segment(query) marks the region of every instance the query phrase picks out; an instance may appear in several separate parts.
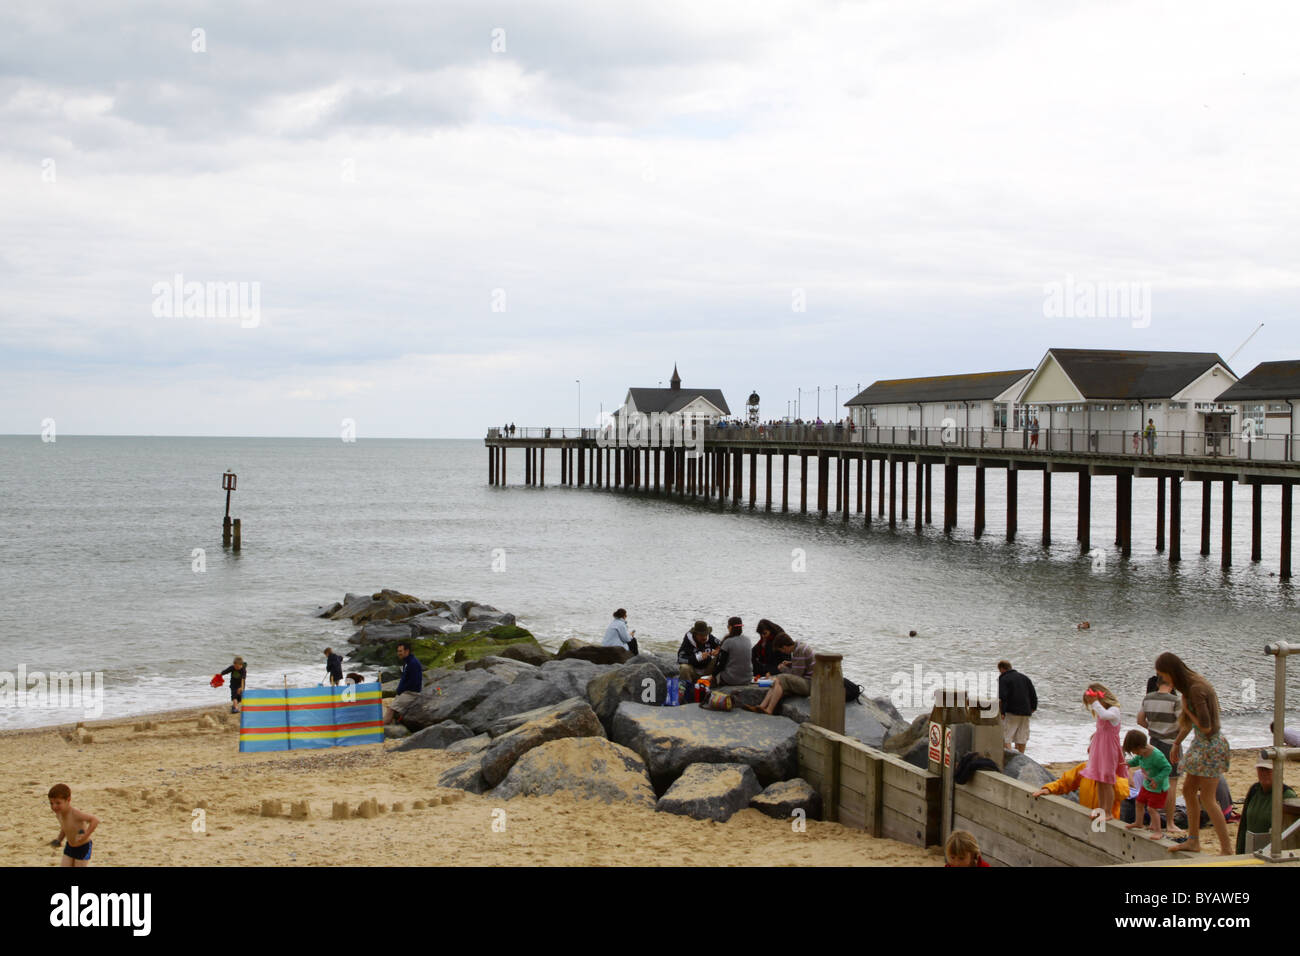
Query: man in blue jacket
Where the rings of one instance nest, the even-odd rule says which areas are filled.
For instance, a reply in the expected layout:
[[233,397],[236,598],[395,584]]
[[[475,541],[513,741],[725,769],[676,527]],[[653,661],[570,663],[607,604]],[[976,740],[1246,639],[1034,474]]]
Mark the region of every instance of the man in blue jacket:
[[[416,656],[411,652],[410,643],[403,641],[397,644],[397,654],[401,664],[401,676],[395,694],[395,698],[406,692],[419,693],[422,688],[422,666]],[[389,722],[401,722],[401,713],[390,708]]]

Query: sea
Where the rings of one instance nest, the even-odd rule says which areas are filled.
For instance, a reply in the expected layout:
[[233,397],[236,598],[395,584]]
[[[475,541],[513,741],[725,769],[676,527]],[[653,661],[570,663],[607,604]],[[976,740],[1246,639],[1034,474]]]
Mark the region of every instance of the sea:
[[[1055,476],[1052,545],[1041,544],[1041,479],[1032,472],[1020,476],[1019,535],[1006,541],[1003,473],[988,470],[987,532],[973,538],[973,469],[962,469],[959,526],[950,537],[942,534],[942,468],[933,469],[935,524],[917,533],[910,518],[892,531],[877,517],[866,527],[853,490],[849,517],[798,514],[798,488],[791,488],[792,513],[782,513],[780,458],[774,458],[774,510],[766,513],[761,471],[758,509],[724,504],[561,486],[558,454],[549,454],[546,487],[524,487],[521,454],[510,455],[510,485],[490,487],[483,441],[59,436],[0,436],[0,730],[225,702],[228,692],[208,682],[238,654],[247,660],[250,687],[315,684],[324,678],[324,647],[345,648],[354,627],[316,616],[346,593],[395,588],[425,599],[472,599],[512,613],[549,649],[572,637],[598,643],[615,607],[623,607],[642,647],[672,656],[694,620],[705,620],[721,635],[728,617],[740,615],[749,634],[764,616],[818,650],[843,654],[843,672],[872,696],[889,696],[909,718],[927,710],[937,684],[996,690],[996,662],[1004,657],[1034,682],[1040,700],[1027,752],[1040,761],[1083,759],[1094,722],[1081,703],[1086,684],[1100,680],[1117,694],[1129,730],[1159,652],[1174,651],[1216,686],[1231,747],[1267,746],[1274,698],[1274,659],[1263,652],[1267,642],[1295,639],[1297,588],[1279,580],[1279,492],[1266,487],[1263,561],[1250,562],[1249,493],[1239,488],[1234,509],[1234,564],[1225,570],[1219,556],[1220,489],[1215,488],[1211,555],[1200,556],[1200,488],[1192,481],[1184,488],[1182,563],[1155,552],[1155,482],[1135,481],[1132,556],[1123,559],[1114,545],[1115,482],[1093,479],[1092,553],[1083,553],[1075,533],[1075,482]],[[40,674],[98,674],[101,712],[64,706],[18,686],[40,687]],[[230,512],[242,521],[242,551],[222,548],[223,472],[238,474]],[[1300,719],[1299,658],[1288,676],[1288,727]]]

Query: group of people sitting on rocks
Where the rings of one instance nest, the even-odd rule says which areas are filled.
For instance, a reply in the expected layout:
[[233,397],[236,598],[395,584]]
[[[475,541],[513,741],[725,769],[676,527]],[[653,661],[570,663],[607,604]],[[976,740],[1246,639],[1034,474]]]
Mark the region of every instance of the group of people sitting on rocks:
[[719,642],[713,635],[711,627],[705,621],[697,621],[685,635],[677,655],[680,681],[692,684],[707,680],[712,688],[746,686],[756,680],[771,679],[771,684],[762,702],[757,705],[741,704],[748,711],[775,714],[783,696],[810,696],[814,653],[808,645],[793,639],[778,625],[767,619],[760,619],[756,627],[758,642],[754,642],[745,634],[741,617],[733,616],[728,619],[726,636]]

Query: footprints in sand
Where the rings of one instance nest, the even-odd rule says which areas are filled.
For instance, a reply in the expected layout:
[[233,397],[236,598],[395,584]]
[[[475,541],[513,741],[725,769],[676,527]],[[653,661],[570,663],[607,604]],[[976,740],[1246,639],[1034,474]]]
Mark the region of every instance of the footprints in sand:
[[131,812],[138,812],[144,808],[171,808],[189,814],[195,809],[208,809],[208,801],[193,796],[175,788],[152,790],[144,789],[136,790],[118,787],[106,788],[106,794],[127,800],[131,804],[130,808]]

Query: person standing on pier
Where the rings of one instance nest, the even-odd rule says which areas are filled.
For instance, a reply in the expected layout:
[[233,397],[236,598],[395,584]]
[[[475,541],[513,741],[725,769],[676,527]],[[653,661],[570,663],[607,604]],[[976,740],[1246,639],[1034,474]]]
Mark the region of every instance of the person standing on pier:
[[634,656],[639,653],[635,636],[635,630],[629,631],[626,622],[627,610],[620,608],[613,613],[613,619],[607,628],[602,640],[602,646],[611,647],[622,647],[626,649]]
[[1147,445],[1147,454],[1155,456],[1157,434],[1157,430],[1153,420],[1149,418],[1144,433]]
[[1030,443],[1030,447],[1036,449],[1039,445],[1039,440],[1040,426],[1036,415],[1032,420],[1029,427]]
[[1000,660],[997,665],[999,673],[998,687],[1000,711],[1003,727],[1004,747],[1009,750],[1013,745],[1020,753],[1024,754],[1029,736],[1030,718],[1037,708],[1038,702],[1034,685],[1028,677],[1014,670],[1008,660]]

